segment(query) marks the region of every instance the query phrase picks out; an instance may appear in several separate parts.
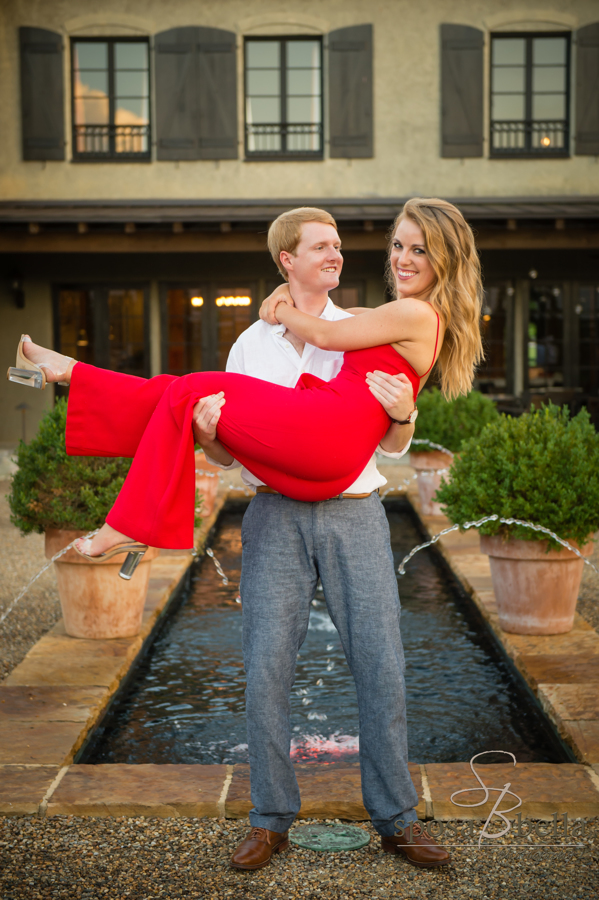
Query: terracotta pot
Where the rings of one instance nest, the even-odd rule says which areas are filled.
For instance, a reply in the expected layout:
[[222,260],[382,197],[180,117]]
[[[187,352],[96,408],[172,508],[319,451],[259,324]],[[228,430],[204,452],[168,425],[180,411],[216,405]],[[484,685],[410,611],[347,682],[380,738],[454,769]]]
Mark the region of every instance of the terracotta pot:
[[[500,625],[504,631],[519,634],[557,634],[569,632],[572,628],[584,562],[571,551],[564,549],[547,551],[547,541],[504,540],[500,535],[488,536],[480,535],[481,552],[489,555],[493,586],[497,603]],[[569,542],[586,556],[591,555],[594,545],[590,542],[581,547],[574,542]]]
[[418,488],[422,514],[427,515],[440,516],[444,515],[440,506],[433,499],[441,483],[442,477],[449,481],[449,472],[440,473],[431,470],[442,468],[447,468],[451,465],[452,457],[447,453],[440,451],[420,451],[418,452],[410,452],[410,464],[416,471]]
[[[198,451],[195,455],[196,481],[196,487],[203,502],[200,512],[201,517],[207,517],[212,513],[219,485],[219,480],[222,470],[218,467],[207,462],[204,452]],[[205,474],[198,474],[197,470],[199,470]]]
[[[107,561],[91,564],[71,549],[55,563],[59,594],[66,631],[72,637],[91,639],[108,639],[134,636],[140,632],[152,561],[159,553],[158,549],[149,547],[130,581],[119,578],[118,573],[126,554],[120,554]],[[45,533],[45,556],[50,558],[84,532],[50,529]]]

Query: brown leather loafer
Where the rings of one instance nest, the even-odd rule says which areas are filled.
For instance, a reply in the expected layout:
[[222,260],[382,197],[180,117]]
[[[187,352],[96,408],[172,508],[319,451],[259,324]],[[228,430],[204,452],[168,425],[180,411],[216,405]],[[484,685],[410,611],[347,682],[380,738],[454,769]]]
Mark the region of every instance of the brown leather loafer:
[[404,855],[412,865],[425,868],[449,865],[451,861],[449,853],[425,832],[414,831],[409,842],[407,835],[396,835],[389,837],[381,836],[381,847],[386,852]]
[[259,827],[252,827],[245,839],[239,845],[232,856],[231,863],[232,867],[243,870],[254,870],[266,866],[270,861],[273,854],[288,848],[288,832],[279,833]]

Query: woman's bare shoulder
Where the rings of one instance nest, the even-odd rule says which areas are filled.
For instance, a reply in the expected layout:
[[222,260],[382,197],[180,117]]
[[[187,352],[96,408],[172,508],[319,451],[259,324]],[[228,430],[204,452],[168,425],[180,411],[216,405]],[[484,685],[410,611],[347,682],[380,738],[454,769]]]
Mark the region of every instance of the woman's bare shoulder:
[[436,315],[435,311],[429,302],[415,298],[408,297],[392,301],[384,305],[392,314],[402,316],[403,318],[422,323],[431,321],[436,323]]

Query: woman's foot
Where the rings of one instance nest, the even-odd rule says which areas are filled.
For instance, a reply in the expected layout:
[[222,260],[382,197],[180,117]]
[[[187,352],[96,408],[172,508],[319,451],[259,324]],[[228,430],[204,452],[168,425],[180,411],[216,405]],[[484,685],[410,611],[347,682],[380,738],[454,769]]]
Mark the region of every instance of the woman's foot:
[[92,557],[96,557],[110,550],[116,545],[124,543],[130,543],[135,540],[119,532],[106,523],[105,523],[94,537],[90,539],[79,538],[74,542],[80,552]]
[[32,342],[28,335],[23,338],[23,353],[27,360],[43,368],[46,376],[46,380],[50,383],[59,382],[70,383],[72,369],[76,361],[55,351],[43,347]]

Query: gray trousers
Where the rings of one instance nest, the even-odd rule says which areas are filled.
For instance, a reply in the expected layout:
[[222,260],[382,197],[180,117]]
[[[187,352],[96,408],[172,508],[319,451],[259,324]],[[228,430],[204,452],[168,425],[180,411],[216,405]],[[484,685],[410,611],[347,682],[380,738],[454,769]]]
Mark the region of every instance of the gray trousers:
[[374,826],[381,835],[394,835],[396,822],[402,827],[415,820],[418,798],[408,770],[403,646],[400,634],[400,606],[386,514],[376,492],[364,499],[335,499],[313,503],[296,501],[279,495],[259,493],[251,502],[243,520],[241,594],[243,614],[243,653],[247,679],[246,705],[251,781],[251,825],[283,833],[291,826],[300,808],[300,793],[290,757],[290,693],[294,683],[297,654],[307,634],[311,602],[320,576],[330,616],[338,631],[356,687],[359,710],[360,760],[363,800]]

